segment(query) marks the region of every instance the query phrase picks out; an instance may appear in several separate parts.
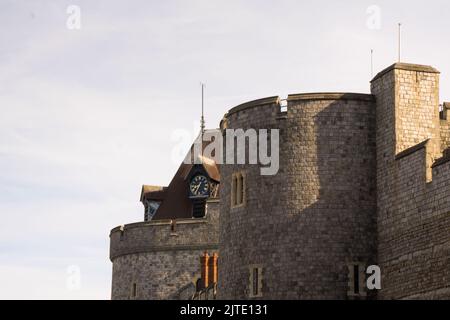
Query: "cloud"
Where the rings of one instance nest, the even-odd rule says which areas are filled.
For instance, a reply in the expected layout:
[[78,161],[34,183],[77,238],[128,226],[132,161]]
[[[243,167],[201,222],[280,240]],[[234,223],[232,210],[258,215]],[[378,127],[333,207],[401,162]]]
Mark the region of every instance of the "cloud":
[[[58,265],[52,264],[46,264],[40,267],[22,265],[0,265],[0,279],[3,289],[0,294],[0,299],[55,299],[59,300],[66,299],[110,299],[110,292],[105,284],[110,282],[111,271],[88,262],[83,262],[79,265],[62,265],[59,260]],[[79,272],[79,285],[71,286],[72,281],[70,277],[78,277],[71,272],[71,267],[75,266]],[[33,260],[28,263],[32,264]]]

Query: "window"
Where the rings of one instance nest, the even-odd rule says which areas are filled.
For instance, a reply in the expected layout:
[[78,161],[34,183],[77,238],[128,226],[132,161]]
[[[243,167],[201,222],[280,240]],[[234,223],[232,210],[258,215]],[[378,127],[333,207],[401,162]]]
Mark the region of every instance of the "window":
[[349,298],[356,299],[366,296],[365,287],[365,264],[358,262],[353,262],[348,265],[349,274],[348,279],[348,287],[349,289],[347,294]]
[[246,198],[245,189],[246,189],[245,182],[245,177],[244,173],[240,172],[232,174],[231,191],[231,205],[232,207],[236,207],[243,206],[245,203],[245,196]]
[[232,196],[231,194],[232,200],[232,206],[235,206],[237,201],[236,200],[237,183],[237,179],[236,175],[233,174],[232,179]]
[[358,265],[354,265],[353,271],[354,277],[354,292],[355,294],[359,294],[359,282],[360,284],[359,277],[359,267]]
[[211,188],[210,194],[210,198],[217,198],[218,196],[219,185],[218,183],[210,182],[210,190]]
[[193,209],[192,216],[195,218],[201,218],[205,217],[206,213],[206,199],[193,199],[192,206],[192,211]]
[[255,296],[257,296],[259,293],[258,286],[259,276],[258,278],[259,273],[258,268],[253,268],[252,290],[252,294]]
[[262,266],[258,265],[250,265],[249,268],[250,275],[249,280],[249,297],[251,298],[258,297],[262,297]]
[[160,203],[161,202],[149,200],[145,202],[145,212],[144,221],[151,221],[156,212],[159,207]]
[[132,284],[131,296],[133,299],[137,297],[137,284],[135,283]]
[[244,179],[242,175],[239,176],[238,187],[238,191],[237,189],[238,195],[237,200],[238,198],[238,204],[243,204],[244,194],[244,187],[243,189],[244,183]]

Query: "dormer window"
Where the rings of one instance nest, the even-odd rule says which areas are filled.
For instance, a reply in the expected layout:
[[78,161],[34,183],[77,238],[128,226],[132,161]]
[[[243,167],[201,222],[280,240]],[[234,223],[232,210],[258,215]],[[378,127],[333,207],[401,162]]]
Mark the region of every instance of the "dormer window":
[[159,208],[160,202],[151,200],[146,200],[145,205],[145,212],[144,221],[151,221],[154,216],[158,208]]

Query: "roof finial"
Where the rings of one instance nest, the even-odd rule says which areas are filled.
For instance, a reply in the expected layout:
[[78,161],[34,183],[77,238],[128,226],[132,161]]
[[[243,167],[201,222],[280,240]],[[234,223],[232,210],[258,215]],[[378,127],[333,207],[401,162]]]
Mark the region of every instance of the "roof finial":
[[204,92],[205,84],[203,83],[201,83],[202,101],[201,108],[201,121],[200,119],[201,131],[202,137],[205,130],[204,110]]
[[202,94],[201,105],[201,118],[200,122],[201,130],[201,139],[200,143],[201,149],[201,161],[203,161],[203,141],[205,129],[204,110],[204,92],[205,84],[203,83],[201,83],[201,90]]
[[371,78],[372,80],[374,76],[373,73],[373,59],[374,51],[375,50],[371,49]]
[[401,60],[401,29],[402,23],[398,23],[398,62],[402,61]]

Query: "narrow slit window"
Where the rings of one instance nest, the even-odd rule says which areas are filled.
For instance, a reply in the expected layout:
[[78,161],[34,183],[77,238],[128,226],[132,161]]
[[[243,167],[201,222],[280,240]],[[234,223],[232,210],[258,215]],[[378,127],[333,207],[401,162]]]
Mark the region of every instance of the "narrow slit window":
[[234,175],[233,174],[232,181],[232,205],[235,206],[237,205],[237,177]]
[[242,175],[240,175],[239,180],[239,200],[240,200],[239,204],[243,204],[244,202],[244,176]]
[[253,285],[252,283],[253,289],[253,295],[256,296],[257,296],[259,292],[258,291],[258,280],[259,282],[258,275],[258,268],[254,268],[253,271]]
[[232,175],[231,196],[231,203],[232,207],[235,207],[244,205],[245,201],[245,175],[242,173],[235,173]]
[[236,196],[236,205],[240,205],[242,201],[241,196],[241,181],[240,177],[242,176],[238,175],[236,179],[237,183]]
[[260,266],[250,266],[249,271],[250,272],[249,295],[250,298],[258,297],[262,297],[262,267]]
[[138,284],[134,283],[132,285],[132,298],[136,298],[137,294],[137,285]]
[[359,274],[359,267],[358,265],[354,265],[353,267],[354,279],[354,292],[355,294],[359,294],[359,281],[360,283]]

